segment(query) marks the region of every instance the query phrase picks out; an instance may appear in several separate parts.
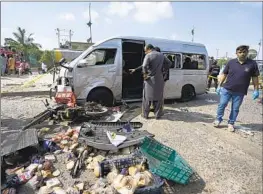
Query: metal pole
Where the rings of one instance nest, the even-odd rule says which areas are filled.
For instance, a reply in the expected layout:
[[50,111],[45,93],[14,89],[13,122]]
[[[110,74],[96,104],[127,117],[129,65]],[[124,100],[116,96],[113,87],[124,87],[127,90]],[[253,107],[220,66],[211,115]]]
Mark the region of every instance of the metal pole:
[[60,48],[60,29],[58,28],[54,30],[58,31],[57,32],[58,38],[58,48]]
[[69,30],[69,46],[71,50],[71,42],[72,30]]
[[258,61],[258,55],[259,57],[260,50],[262,43],[261,44],[262,40],[263,39],[260,39],[258,52],[257,54],[257,58],[256,58]]
[[92,35],[91,22],[91,10],[90,12],[91,2],[89,5],[89,11],[90,25],[90,38],[92,44]]
[[194,33],[195,27],[193,25],[192,34],[192,42],[194,42]]
[[69,30],[69,43],[71,43],[71,37],[72,33],[71,35],[71,30]]
[[217,50],[216,59],[218,59],[218,57],[219,49],[215,49]]

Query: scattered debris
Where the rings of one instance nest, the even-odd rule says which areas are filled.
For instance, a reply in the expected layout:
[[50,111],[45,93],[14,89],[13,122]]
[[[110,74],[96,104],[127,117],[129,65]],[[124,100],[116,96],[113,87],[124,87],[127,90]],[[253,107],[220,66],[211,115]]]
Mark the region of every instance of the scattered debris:
[[29,129],[26,131],[15,131],[7,132],[9,131],[2,132],[1,130],[1,156],[4,156],[10,154],[28,147],[38,145],[38,138],[37,133],[35,129]]
[[127,138],[125,136],[121,135],[117,135],[117,134],[113,132],[108,131],[106,132],[107,136],[112,144],[117,147],[119,145],[124,142]]
[[[109,122],[94,122],[90,123],[84,123],[80,131],[79,143],[83,143],[91,147],[102,150],[117,150],[123,148],[128,147],[139,144],[143,139],[144,137],[148,136],[153,137],[154,135],[144,130],[134,130],[131,132],[122,132],[123,128],[123,126],[127,124],[128,122],[115,123]],[[114,134],[117,136],[123,136],[122,140],[126,140],[120,144],[118,143],[114,145],[111,142],[108,135],[107,136],[107,131],[109,131]],[[137,122],[130,122],[130,124],[133,128],[137,128],[137,127],[142,125],[141,123]]]
[[248,135],[253,136],[255,132],[256,131],[252,131],[251,128],[249,128],[241,126],[238,126],[236,127],[238,130],[239,131],[245,135]]
[[205,99],[206,102],[213,103],[215,103],[218,102],[212,99]]
[[53,188],[59,186],[61,186],[61,183],[59,179],[57,178],[52,178],[46,181],[46,186],[50,187],[48,188]]
[[[116,107],[109,110],[95,103],[86,103],[84,107],[67,107],[59,105],[55,109],[50,107],[46,102],[47,110],[39,115],[23,128],[23,133],[30,132],[28,128],[47,119],[58,124],[59,117],[66,112],[72,115],[66,117],[74,120],[79,115],[83,115],[83,109],[89,121],[85,122],[78,126],[73,125],[75,122],[69,122],[64,127],[60,126],[55,128],[51,126],[34,129],[37,145],[37,152],[31,152],[23,158],[23,163],[17,163],[19,154],[23,152],[23,149],[29,149],[21,146],[21,150],[4,157],[5,166],[0,167],[5,172],[2,176],[5,184],[2,190],[4,193],[16,192],[16,188],[22,185],[27,185],[40,194],[96,194],[100,193],[115,194],[141,194],[145,192],[150,193],[159,190],[161,194],[163,181],[159,176],[151,172],[148,164],[151,159],[150,157],[146,159],[138,147],[139,144],[146,138],[154,137],[154,135],[146,131],[141,129],[143,125],[139,122],[125,122],[119,121],[125,112]],[[91,170],[98,179],[94,184],[77,181],[68,188],[64,188],[63,181],[60,177],[63,173],[60,168],[56,170],[59,154],[64,154],[66,159],[59,165],[64,165],[64,169],[68,170],[73,179],[85,170]],[[114,119],[112,120],[105,117],[103,121],[96,121],[97,118],[103,118],[106,112],[108,113],[112,110]],[[119,154],[127,156],[119,158]],[[118,157],[118,159],[112,159],[112,157]],[[61,116],[65,119],[65,115]]]
[[180,111],[184,112],[188,112],[190,111],[186,108],[179,108]]
[[46,155],[45,158],[46,160],[54,162],[56,161],[56,159],[54,155]]

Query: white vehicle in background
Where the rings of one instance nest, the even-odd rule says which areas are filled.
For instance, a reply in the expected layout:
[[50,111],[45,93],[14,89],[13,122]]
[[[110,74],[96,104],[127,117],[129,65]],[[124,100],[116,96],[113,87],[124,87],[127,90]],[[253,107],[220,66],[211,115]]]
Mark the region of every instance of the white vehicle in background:
[[[142,65],[144,56],[144,47],[147,43],[160,48],[162,53],[168,57],[172,62],[172,66],[170,70],[170,79],[166,82],[164,95],[165,99],[180,99],[184,101],[192,100],[197,95],[204,94],[206,91],[207,77],[209,66],[208,54],[206,48],[203,44],[154,38],[134,37],[128,37],[116,37],[107,39],[97,43],[90,47],[74,60],[69,63],[64,64],[61,69],[57,83],[55,87],[55,91],[60,91],[70,87],[75,94],[78,102],[95,101],[102,103],[106,105],[111,105],[115,102],[124,100],[129,102],[142,100],[143,82],[143,78],[141,72],[129,74],[129,69],[133,69]],[[190,63],[185,63],[186,57],[190,58]]]

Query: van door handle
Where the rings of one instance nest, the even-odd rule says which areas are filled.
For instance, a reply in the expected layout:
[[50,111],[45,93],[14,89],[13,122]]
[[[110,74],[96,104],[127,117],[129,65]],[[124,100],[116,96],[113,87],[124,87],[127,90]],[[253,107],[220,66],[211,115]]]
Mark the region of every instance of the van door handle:
[[113,68],[109,68],[108,72],[116,72],[116,67],[111,67]]

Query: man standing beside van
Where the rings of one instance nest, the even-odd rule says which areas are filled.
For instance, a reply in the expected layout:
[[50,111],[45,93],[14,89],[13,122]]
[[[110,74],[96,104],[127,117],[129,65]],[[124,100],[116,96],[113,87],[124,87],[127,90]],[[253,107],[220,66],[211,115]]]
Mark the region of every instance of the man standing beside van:
[[[164,88],[165,86],[165,82],[169,80],[169,69],[171,68],[172,64],[172,60],[168,59],[168,57],[164,56],[164,63],[165,63],[170,67],[167,69],[166,70],[164,66],[163,70],[164,84]],[[155,49],[156,51],[161,53],[161,51],[159,47],[155,47]],[[162,107],[161,109],[163,112],[164,100],[164,95],[163,97]]]
[[146,45],[144,50],[146,55],[144,59],[142,67],[144,80],[143,98],[142,107],[142,116],[147,119],[149,115],[151,104],[153,104],[155,116],[156,119],[159,119],[162,115],[163,94],[164,88],[164,82],[163,71],[169,69],[169,64],[165,62],[164,61],[164,56],[162,53],[158,52],[154,49],[153,45],[149,44],[147,45]]
[[[220,102],[218,106],[216,119],[213,126],[218,127],[222,121],[225,109],[231,99],[232,103],[231,111],[228,122],[228,129],[231,133],[235,131],[234,124],[236,121],[239,111],[239,109],[242,103],[244,96],[247,95],[248,89],[250,83],[251,77],[253,82],[254,87],[254,91],[252,97],[255,101],[259,96],[259,79],[258,81],[259,72],[257,64],[254,60],[248,58],[248,52],[249,46],[241,45],[236,50],[237,58],[229,61],[224,68],[222,77],[220,81],[219,86],[217,89],[217,94],[220,95]],[[225,79],[227,81],[224,83]]]

